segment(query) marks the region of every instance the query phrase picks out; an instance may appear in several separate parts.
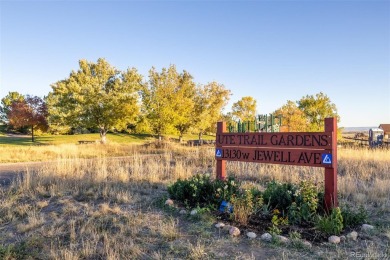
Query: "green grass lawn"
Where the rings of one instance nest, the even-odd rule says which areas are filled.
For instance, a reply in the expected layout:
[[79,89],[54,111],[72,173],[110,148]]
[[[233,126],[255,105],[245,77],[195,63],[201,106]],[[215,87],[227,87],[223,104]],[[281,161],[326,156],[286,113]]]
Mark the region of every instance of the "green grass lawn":
[[[98,133],[88,134],[66,135],[47,135],[36,136],[33,144],[30,137],[19,137],[15,136],[11,137],[8,137],[1,133],[0,134],[0,145],[20,145],[24,146],[33,145],[56,145],[61,144],[72,143],[76,144],[80,141],[100,141],[100,136]],[[107,138],[108,142],[121,143],[119,144],[134,143],[142,143],[156,140],[155,136],[148,134],[134,134],[112,133],[108,133]],[[198,139],[198,135],[185,135],[183,139],[186,140],[193,140]],[[205,140],[215,140],[215,136],[210,136],[204,135],[203,138]],[[171,138],[179,138],[176,136],[168,136]]]

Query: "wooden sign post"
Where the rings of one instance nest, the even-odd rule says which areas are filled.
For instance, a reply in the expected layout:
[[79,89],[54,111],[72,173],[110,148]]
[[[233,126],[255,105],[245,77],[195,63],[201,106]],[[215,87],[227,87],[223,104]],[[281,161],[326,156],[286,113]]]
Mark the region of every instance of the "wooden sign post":
[[319,167],[325,167],[325,206],[327,210],[338,206],[337,195],[337,123],[336,118],[325,118],[325,132],[294,132],[272,133],[259,132],[249,133],[226,133],[226,122],[218,122],[217,126],[216,145],[215,155],[217,162],[217,178],[222,179],[226,179],[226,161],[238,161],[306,166]]

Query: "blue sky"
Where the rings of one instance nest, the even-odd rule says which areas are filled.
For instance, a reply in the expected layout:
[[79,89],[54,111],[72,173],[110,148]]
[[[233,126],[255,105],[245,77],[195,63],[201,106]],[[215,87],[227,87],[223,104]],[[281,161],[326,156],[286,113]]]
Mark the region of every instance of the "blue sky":
[[0,98],[4,97],[9,91],[17,91],[23,94],[37,95],[42,97],[51,91],[50,84],[67,77],[71,70],[77,70],[79,58],[95,61],[102,56],[120,70],[135,66],[147,81],[148,70],[153,66],[159,69],[175,64],[178,70],[187,70],[193,75],[196,82],[204,84],[215,80],[233,92],[228,108],[243,96],[252,96],[257,100],[259,113],[270,113],[290,100],[295,101],[306,95],[313,95],[321,91],[328,95],[337,106],[341,119],[340,126],[377,126],[381,123],[390,123],[390,1],[190,1],[0,1]]

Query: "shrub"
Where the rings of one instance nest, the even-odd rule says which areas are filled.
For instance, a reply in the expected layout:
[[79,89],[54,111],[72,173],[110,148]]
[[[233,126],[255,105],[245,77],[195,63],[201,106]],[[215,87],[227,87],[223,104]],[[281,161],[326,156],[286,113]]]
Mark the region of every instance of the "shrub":
[[272,213],[273,216],[271,220],[272,225],[269,229],[270,233],[276,235],[280,235],[282,231],[279,227],[282,226],[288,225],[288,217],[279,216],[280,212],[278,209],[274,209]]
[[218,179],[214,181],[215,203],[219,204],[224,200],[229,202],[234,194],[240,193],[239,192],[239,186],[234,176],[230,176],[225,180],[218,180]]
[[27,246],[26,242],[22,241],[21,243],[15,245],[13,244],[6,246],[0,245],[0,259],[26,259],[30,257],[31,257],[31,250],[28,249]]
[[363,208],[365,207],[360,206],[358,210],[353,210],[350,206],[346,206],[342,211],[341,213],[343,218],[343,222],[345,227],[354,227],[362,224],[366,222],[367,220],[367,211]]
[[290,219],[292,223],[301,223],[302,221],[309,222],[313,221],[317,211],[319,207],[320,195],[315,184],[306,181],[302,181],[299,186],[295,191],[294,195],[294,201],[288,209],[288,214]]
[[177,180],[175,183],[168,187],[168,191],[171,198],[183,202],[189,206],[193,207],[194,206],[203,205],[211,202],[213,190],[213,184],[210,179],[210,175],[199,175],[199,174],[188,180]]
[[320,193],[319,193],[316,185],[307,181],[302,181],[298,186],[290,183],[283,184],[273,181],[268,184],[266,189],[263,194],[264,203],[268,205],[272,209],[278,209],[283,216],[287,214],[292,223],[300,223],[303,221],[312,222],[320,205]]
[[168,187],[168,191],[172,199],[180,201],[191,207],[200,206],[209,206],[216,207],[224,200],[228,201],[231,199],[232,195],[238,192],[238,186],[233,176],[228,177],[225,181],[219,180],[212,181],[209,174],[201,175],[199,174],[187,180],[178,180],[174,183]]
[[273,181],[268,184],[266,189],[263,194],[264,203],[268,205],[269,205],[270,208],[275,209],[279,209],[284,215],[287,211],[287,210],[292,203],[294,198],[293,197],[294,192],[295,194],[296,188],[293,184],[289,183],[281,184],[275,181]]
[[331,214],[323,217],[319,216],[316,225],[317,229],[324,233],[328,235],[338,235],[343,229],[343,219],[340,208],[338,206],[337,208],[333,208]]
[[232,218],[236,221],[242,224],[246,225],[250,216],[263,206],[263,200],[260,193],[259,193],[255,190],[246,190],[240,194],[231,197],[231,202],[233,205],[233,211]]

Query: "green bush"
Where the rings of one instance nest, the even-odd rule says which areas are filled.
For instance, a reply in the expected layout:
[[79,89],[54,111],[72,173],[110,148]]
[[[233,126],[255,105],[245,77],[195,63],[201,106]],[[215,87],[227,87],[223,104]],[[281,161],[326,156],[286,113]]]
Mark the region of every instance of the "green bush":
[[270,232],[278,234],[284,226],[291,224],[300,224],[304,223],[315,227],[322,232],[326,234],[339,234],[343,230],[344,226],[353,226],[361,224],[367,220],[367,212],[361,207],[357,212],[347,207],[343,212],[340,208],[334,208],[329,215],[322,216],[324,210],[322,207],[323,195],[323,191],[319,191],[315,184],[307,181],[303,181],[298,185],[273,181],[268,184],[263,193],[257,189],[239,190],[240,185],[232,175],[225,180],[211,180],[209,175],[197,175],[187,180],[179,180],[168,187],[168,191],[172,199],[183,202],[190,207],[206,207],[218,208],[223,200],[230,202],[233,206],[231,217],[235,221],[245,225],[248,224],[250,217],[256,214],[262,217],[271,218],[272,227],[270,228]]
[[310,182],[302,181],[296,189],[294,195],[294,201],[288,209],[288,213],[291,223],[295,223],[310,222],[314,221],[317,211],[320,205],[320,200],[321,196],[317,189],[316,185]]
[[260,193],[256,190],[250,189],[252,190],[246,190],[236,196],[232,195],[230,202],[232,203],[233,207],[233,211],[232,218],[236,221],[242,224],[247,224],[250,216],[258,211],[263,205],[263,200]]
[[275,181],[273,181],[268,184],[266,189],[263,193],[263,196],[264,204],[268,204],[271,209],[277,209],[284,214],[285,214],[292,203],[294,199],[293,193],[294,194],[296,190],[296,188],[294,185],[290,183],[286,183],[282,184]]
[[192,207],[201,206],[199,207],[208,206],[216,207],[224,200],[229,201],[232,195],[238,193],[238,186],[233,176],[229,176],[226,180],[211,180],[210,175],[206,174],[202,175],[199,174],[187,180],[178,180],[174,183],[168,187],[168,191],[172,199],[180,201],[186,204],[187,206]]
[[341,213],[343,218],[343,222],[345,227],[354,227],[362,224],[366,222],[367,220],[367,211],[363,208],[365,207],[360,206],[358,210],[353,210],[350,206],[346,206],[342,211]]
[[0,245],[0,259],[25,259],[29,258],[30,255],[29,252],[32,253],[27,247],[26,243],[23,240],[21,243],[17,244],[13,244],[6,246]]
[[239,184],[236,180],[234,176],[230,176],[225,180],[215,180],[214,183],[215,201],[218,205],[224,200],[228,202],[231,201],[232,196],[239,193]]
[[277,209],[281,212],[283,216],[288,215],[290,223],[313,222],[316,215],[317,211],[320,206],[321,194],[318,190],[316,185],[307,181],[303,181],[298,185],[287,183],[282,184],[274,181],[268,184],[266,189],[263,194],[264,203],[268,205],[272,209]]
[[339,207],[335,208],[333,208],[331,214],[323,217],[319,216],[316,223],[316,228],[322,232],[328,235],[338,235],[343,229],[343,219],[341,211]]

